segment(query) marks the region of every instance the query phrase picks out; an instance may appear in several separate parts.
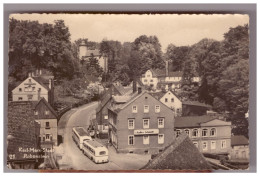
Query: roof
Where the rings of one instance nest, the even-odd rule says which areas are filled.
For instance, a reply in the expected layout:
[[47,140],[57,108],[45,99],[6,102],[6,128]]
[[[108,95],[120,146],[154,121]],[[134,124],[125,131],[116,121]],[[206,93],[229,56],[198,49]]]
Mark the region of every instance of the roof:
[[45,85],[48,84],[49,84],[49,80],[47,79],[45,79],[41,77],[31,77],[36,81],[37,81],[40,85],[44,87],[45,89],[50,90],[48,86]]
[[101,103],[99,105],[96,110],[96,112],[99,112],[107,103],[111,98],[112,97],[109,92],[108,90],[107,92],[106,92],[104,97],[102,97]]
[[87,143],[94,147],[95,148],[100,147],[104,147],[103,144],[102,144],[95,140],[90,140],[85,142]]
[[159,92],[149,92],[149,94],[158,100],[160,100],[166,93],[161,91]]
[[216,119],[217,119],[217,117],[205,115],[201,116],[193,116],[177,117],[175,118],[175,122],[174,127],[177,128],[194,127],[200,127],[200,124],[203,123]]
[[184,72],[178,71],[174,71],[176,72],[170,72],[168,73],[168,77],[182,77],[183,73]]
[[111,106],[108,108],[111,110],[116,113],[117,113],[119,112],[127,106],[138,98],[142,96],[145,92],[143,91],[142,93],[138,94],[138,92],[136,92],[130,96],[130,98],[124,103],[119,103],[121,104],[115,103]]
[[199,106],[208,108],[212,108],[212,106],[207,104],[201,103],[197,101],[183,101],[182,104],[187,105],[195,106]]
[[[33,109],[37,109],[36,108],[40,103],[41,102],[42,102],[47,106],[45,107],[49,107],[47,108],[52,112],[56,119],[58,116],[56,112],[52,107],[45,99],[46,98],[42,98],[38,101],[32,101],[32,105]],[[47,116],[50,117],[52,116]]]
[[152,71],[153,77],[161,77],[166,75],[166,73],[165,69],[150,69],[151,73]]
[[123,94],[127,93],[127,89],[126,91],[125,88],[120,84],[122,83],[113,83],[114,88],[122,95],[125,95]]
[[75,127],[75,129],[78,133],[80,136],[89,136],[89,133],[82,127]]
[[145,170],[149,170],[153,169],[155,170],[159,169],[161,170],[165,169],[178,170],[208,170],[212,169],[211,167],[204,157],[199,151],[197,147],[196,147],[188,136],[184,133],[182,133],[175,141],[168,146],[165,150],[158,154],[155,158],[151,160],[142,168],[141,169]]
[[245,136],[241,135],[237,135],[235,136],[231,136],[231,146],[245,145],[249,145],[249,141],[248,140]]
[[114,102],[119,103],[125,103],[132,97],[129,95],[125,95],[121,96],[113,96],[113,98]]
[[36,123],[34,119],[33,111],[32,102],[28,101],[20,101],[18,102],[9,102],[8,105],[8,136],[12,137],[8,139],[8,143],[7,150],[8,156],[14,154],[16,158],[8,158],[9,162],[11,160],[34,160],[36,159],[32,159],[24,158],[24,154],[33,154],[33,155],[37,154],[37,152],[29,151],[24,153],[19,151],[20,148],[25,149],[30,148],[39,149],[37,143],[37,137],[40,133],[40,124]]

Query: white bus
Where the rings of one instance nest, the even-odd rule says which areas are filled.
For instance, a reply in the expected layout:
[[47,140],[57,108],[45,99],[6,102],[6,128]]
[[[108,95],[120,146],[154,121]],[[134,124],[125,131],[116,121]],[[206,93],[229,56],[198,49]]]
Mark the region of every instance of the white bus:
[[82,149],[83,143],[83,141],[88,140],[92,140],[92,139],[87,131],[82,127],[74,127],[72,130],[72,137],[77,146],[81,149]]
[[108,149],[104,146],[98,142],[94,140],[83,141],[83,147],[82,149],[84,154],[90,158],[90,159],[96,163],[104,163],[109,161],[108,156]]

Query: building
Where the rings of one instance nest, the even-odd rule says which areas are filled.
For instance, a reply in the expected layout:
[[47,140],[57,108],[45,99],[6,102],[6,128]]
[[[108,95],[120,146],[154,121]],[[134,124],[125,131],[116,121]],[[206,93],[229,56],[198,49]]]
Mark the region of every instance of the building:
[[145,170],[190,170],[188,171],[195,170],[210,170],[212,169],[210,165],[204,157],[199,151],[193,144],[190,138],[184,133],[181,134],[181,135],[177,137],[175,141],[168,147],[151,160],[142,168],[140,169]]
[[41,70],[39,73],[40,75],[36,75],[31,73],[30,72],[28,78],[26,79],[15,88],[12,91],[12,101],[38,101],[42,98],[45,98],[47,102],[53,105],[54,101],[54,87],[53,76],[49,76],[41,75]]
[[142,92],[140,87],[137,92],[135,90],[132,95],[114,96],[111,105],[108,109],[109,133],[109,138],[115,148],[118,152],[135,153],[157,153],[162,150],[166,147],[173,142],[174,138],[173,132],[174,122],[174,112],[169,108],[146,92]]
[[[182,82],[183,72],[179,71],[171,72],[173,71],[168,71],[166,66],[166,72],[165,70],[155,69],[157,70],[151,69],[147,70],[141,77],[141,81],[143,84],[143,85],[151,87],[153,89],[160,89],[158,90],[165,89],[166,91],[171,90],[179,90],[181,87]],[[194,83],[199,83],[201,79],[197,76],[196,76],[191,79]]]
[[232,136],[231,139],[231,146],[232,148],[230,156],[231,156],[231,160],[245,160],[249,161],[249,142],[247,138],[245,136],[241,135],[236,135],[238,136]]
[[107,57],[103,56],[99,51],[99,49],[92,49],[88,47],[85,41],[82,41],[79,46],[79,59],[82,60],[87,60],[92,57],[98,58],[97,59],[100,66],[101,67],[102,67],[104,72],[107,72],[108,70],[108,61]]
[[195,146],[197,146],[200,152],[204,153],[208,153],[221,154],[227,155],[230,153],[231,147],[231,122],[224,121],[212,116],[209,116],[205,115],[203,116],[196,116],[176,117],[175,120],[175,132],[176,136],[177,136],[183,132],[186,132],[193,142]]
[[182,101],[182,116],[197,116],[206,115],[208,110],[212,109],[212,106],[211,106],[207,104],[201,103],[197,101]]
[[35,121],[34,117],[33,106],[32,102],[16,101],[18,102],[8,102],[8,120],[7,153],[7,164],[9,168],[16,169],[34,169],[38,168],[39,164],[42,162],[43,158],[34,158],[30,156],[41,156],[42,153],[40,149],[39,139],[40,131],[40,125]]
[[[108,108],[111,104],[112,96],[124,95],[125,94],[129,92],[129,90],[124,88],[119,82],[116,82],[111,85],[111,86],[104,94],[99,102],[98,106],[96,110],[96,114],[97,128],[100,134],[101,133],[107,133],[108,131]],[[132,91],[132,88],[131,89]]]
[[40,125],[40,132],[39,139],[42,148],[52,148],[53,145],[57,146],[58,142],[57,137],[58,135],[57,130],[57,118],[58,116],[54,110],[47,101],[43,98],[39,101],[34,101],[32,102],[33,106],[34,114],[35,121],[39,123]]

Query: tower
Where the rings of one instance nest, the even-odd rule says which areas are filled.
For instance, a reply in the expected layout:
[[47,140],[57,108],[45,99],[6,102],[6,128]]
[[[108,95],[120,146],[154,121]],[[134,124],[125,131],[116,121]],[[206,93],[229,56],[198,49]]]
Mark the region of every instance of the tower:
[[79,58],[81,61],[84,57],[85,56],[87,55],[87,46],[85,41],[82,41],[79,45]]

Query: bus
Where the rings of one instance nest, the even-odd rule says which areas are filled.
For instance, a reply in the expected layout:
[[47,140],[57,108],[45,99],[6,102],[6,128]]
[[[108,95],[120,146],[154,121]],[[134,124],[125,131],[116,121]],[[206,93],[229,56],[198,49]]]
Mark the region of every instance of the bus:
[[82,127],[74,127],[72,130],[72,137],[77,146],[82,150],[83,142],[87,140],[92,140],[92,139],[88,132]]
[[82,149],[84,154],[92,160],[93,162],[98,163],[102,163],[109,162],[108,155],[108,149],[104,146],[95,140],[88,140],[83,142],[83,147]]

